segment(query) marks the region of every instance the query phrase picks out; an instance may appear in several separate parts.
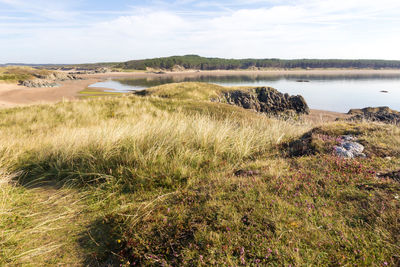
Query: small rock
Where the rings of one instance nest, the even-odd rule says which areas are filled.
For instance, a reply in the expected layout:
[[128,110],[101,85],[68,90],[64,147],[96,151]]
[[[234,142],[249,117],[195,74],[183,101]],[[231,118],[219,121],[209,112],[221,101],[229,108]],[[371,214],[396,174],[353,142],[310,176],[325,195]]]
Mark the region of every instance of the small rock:
[[351,158],[360,157],[364,158],[367,156],[363,153],[364,149],[364,146],[354,141],[357,139],[350,135],[345,135],[339,139],[343,140],[340,145],[341,146],[335,146],[334,149],[335,153],[340,157],[347,158]]
[[358,143],[354,142],[346,142],[342,144],[342,145],[345,149],[351,152],[356,155],[358,155],[362,153],[364,149],[364,146]]
[[378,178],[389,178],[394,180],[400,182],[400,170],[395,171],[386,173],[377,173]]
[[260,172],[256,170],[237,170],[239,171],[235,171],[234,175],[240,177],[238,176],[245,177],[254,176],[260,174]]
[[354,155],[349,151],[342,147],[336,146],[334,148],[335,152],[339,157],[348,158],[354,158]]

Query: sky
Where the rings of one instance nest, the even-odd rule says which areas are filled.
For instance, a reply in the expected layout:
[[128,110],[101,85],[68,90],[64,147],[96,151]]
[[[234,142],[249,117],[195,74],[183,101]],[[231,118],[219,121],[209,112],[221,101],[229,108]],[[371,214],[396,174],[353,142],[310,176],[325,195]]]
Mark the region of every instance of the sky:
[[239,58],[282,58],[286,59],[309,58],[386,59],[400,60],[400,0],[224,0],[219,1],[197,0],[111,0],[0,0],[0,63],[54,63],[58,64],[101,62],[111,62],[176,55],[194,54],[210,57]]

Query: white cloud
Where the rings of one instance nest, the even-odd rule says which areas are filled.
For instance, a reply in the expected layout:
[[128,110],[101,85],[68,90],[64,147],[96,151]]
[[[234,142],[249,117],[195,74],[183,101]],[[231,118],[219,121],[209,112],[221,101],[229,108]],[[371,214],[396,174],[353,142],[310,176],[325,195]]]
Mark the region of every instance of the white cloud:
[[[209,56],[232,57],[241,58],[245,57],[318,58],[375,58],[400,59],[398,48],[400,41],[400,1],[388,0],[373,1],[369,0],[303,0],[272,5],[275,1],[252,0],[253,3],[270,3],[264,7],[241,9],[228,12],[211,13],[207,16],[194,16],[189,13],[182,13],[165,10],[141,9],[130,15],[121,16],[115,19],[90,24],[82,23],[79,27],[70,21],[63,26],[39,24],[29,30],[16,26],[6,29],[0,26],[0,50],[8,51],[7,55],[0,55],[0,61],[49,62],[71,62],[109,61],[193,53]],[[6,39],[6,35],[13,31],[16,36]],[[12,0],[0,0],[2,2]]]

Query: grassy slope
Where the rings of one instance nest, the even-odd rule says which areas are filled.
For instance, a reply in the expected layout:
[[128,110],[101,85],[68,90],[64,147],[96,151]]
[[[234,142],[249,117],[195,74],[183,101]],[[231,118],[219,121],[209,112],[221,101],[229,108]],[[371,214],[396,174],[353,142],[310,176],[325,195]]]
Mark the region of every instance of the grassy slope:
[[32,79],[34,78],[33,74],[39,74],[44,75],[49,74],[49,70],[39,70],[28,67],[0,67],[0,81],[12,82],[16,82],[22,80],[27,80]]
[[[287,157],[283,144],[297,138],[312,127],[308,124],[277,120],[232,106],[201,101],[222,88],[201,84],[185,84],[153,89],[164,98],[129,96],[91,99],[79,101],[4,110],[0,111],[0,141],[2,174],[0,198],[0,264],[94,264],[98,262],[135,263],[145,265],[207,265],[211,264],[232,265],[270,264],[275,265],[346,265],[395,264],[399,253],[399,203],[400,186],[395,181],[375,179],[373,171],[393,169],[400,164],[400,128],[393,126],[338,123],[323,125],[316,141],[321,147],[330,146],[336,136],[349,132],[357,134],[369,150],[381,152],[370,158],[355,160],[341,160],[327,153],[295,158]],[[257,171],[255,176],[235,176],[233,172],[240,169]],[[176,92],[186,92],[183,98]],[[392,159],[383,159],[388,154]]]
[[166,84],[150,88],[145,90],[146,93],[150,95],[164,98],[177,99],[181,100],[185,99],[200,100],[204,100],[208,101],[210,98],[217,97],[223,90],[227,90],[227,88],[222,86],[204,83],[196,82],[186,82],[182,83],[174,83]]
[[204,101],[209,102],[213,98],[218,98],[221,94],[223,92],[240,89],[245,90],[253,87],[244,86],[238,87],[225,87],[213,84],[198,82],[182,82],[180,83],[174,83],[166,84],[149,88],[142,91],[137,92],[138,95],[143,95],[152,96],[171,99],[182,100],[189,100]]

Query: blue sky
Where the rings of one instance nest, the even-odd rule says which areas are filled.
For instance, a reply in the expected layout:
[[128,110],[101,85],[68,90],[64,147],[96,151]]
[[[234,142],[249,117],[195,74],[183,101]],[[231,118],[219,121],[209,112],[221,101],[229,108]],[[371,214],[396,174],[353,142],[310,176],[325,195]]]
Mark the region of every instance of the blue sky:
[[252,0],[212,1],[172,0],[168,1],[132,0],[0,0],[0,63],[13,62],[46,63],[75,63],[109,61],[117,61],[164,56],[190,54],[234,58],[367,58],[400,59],[400,0]]

